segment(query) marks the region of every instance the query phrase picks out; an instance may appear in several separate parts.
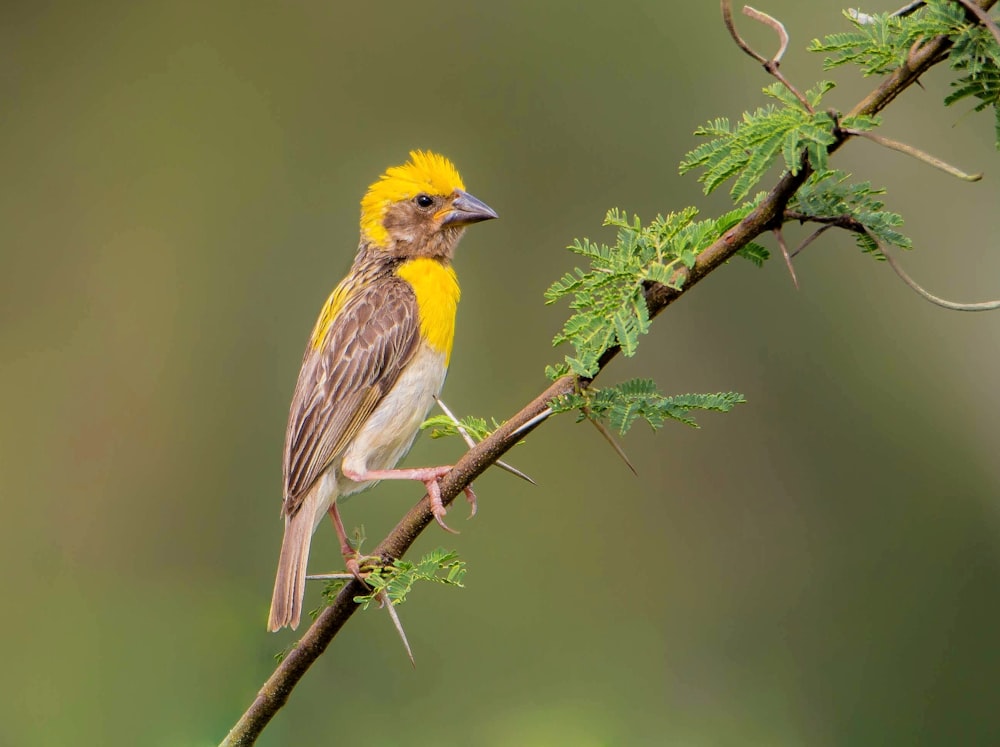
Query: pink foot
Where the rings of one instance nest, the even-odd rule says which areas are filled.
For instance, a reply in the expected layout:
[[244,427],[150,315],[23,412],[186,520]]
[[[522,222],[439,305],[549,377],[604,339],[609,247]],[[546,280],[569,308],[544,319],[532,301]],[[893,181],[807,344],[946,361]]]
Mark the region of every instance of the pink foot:
[[361,571],[358,559],[358,552],[351,545],[349,541],[335,501],[328,510],[336,530],[347,570],[359,581],[364,582],[367,575]]
[[[446,531],[455,534],[459,532],[450,528],[444,521],[447,510],[442,501],[438,480],[452,469],[451,464],[446,466],[422,468],[357,471],[346,468],[342,469],[344,476],[353,481],[360,482],[389,479],[406,479],[420,481],[425,487],[429,497],[431,510],[437,523]],[[470,517],[476,515],[477,509],[477,499],[471,485],[465,488],[464,492],[471,507]]]

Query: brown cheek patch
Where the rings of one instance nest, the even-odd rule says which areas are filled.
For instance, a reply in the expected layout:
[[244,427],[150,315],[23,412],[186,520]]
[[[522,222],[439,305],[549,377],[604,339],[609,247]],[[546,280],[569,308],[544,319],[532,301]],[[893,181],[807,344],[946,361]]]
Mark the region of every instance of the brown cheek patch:
[[400,232],[412,235],[425,235],[430,233],[436,224],[432,216],[420,211],[410,202],[401,202],[388,207],[383,223],[384,227],[391,233],[395,229]]

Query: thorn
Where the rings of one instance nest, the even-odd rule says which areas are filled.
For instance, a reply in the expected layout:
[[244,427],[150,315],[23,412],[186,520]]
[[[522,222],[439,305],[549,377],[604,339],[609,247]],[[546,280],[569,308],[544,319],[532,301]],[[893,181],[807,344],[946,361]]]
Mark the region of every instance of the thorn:
[[793,251],[789,255],[790,258],[794,258],[810,244],[826,231],[835,226],[832,224],[827,224],[822,226],[810,235]]
[[525,473],[500,460],[498,460],[495,465],[511,474],[537,486],[537,482]]
[[353,580],[356,578],[353,574],[340,572],[341,573],[314,574],[306,575],[305,578],[307,581],[318,580]]
[[776,239],[785,261],[796,289],[799,290],[799,285],[787,246],[784,240],[783,234],[780,228],[775,228],[774,232]]
[[522,433],[527,431],[545,420],[553,414],[552,409],[547,407],[546,409],[520,426],[511,433],[511,437],[515,437]]
[[412,651],[398,615],[385,590],[383,589],[377,595],[380,605],[386,609],[402,642],[412,666],[415,668],[415,662]]
[[583,408],[588,420],[595,426],[634,475],[638,476],[638,473],[623,449],[603,423],[591,417],[589,409]]
[[[478,444],[462,425],[458,419],[439,397],[435,394],[434,398],[437,403],[446,416],[450,419],[469,448],[473,448]],[[538,485],[531,477],[501,460],[497,460],[494,465],[534,485]]]

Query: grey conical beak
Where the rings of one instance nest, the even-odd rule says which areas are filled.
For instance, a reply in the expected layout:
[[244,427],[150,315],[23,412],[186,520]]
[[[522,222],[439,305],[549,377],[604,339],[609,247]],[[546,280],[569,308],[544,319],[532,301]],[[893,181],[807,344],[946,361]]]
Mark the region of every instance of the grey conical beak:
[[462,226],[497,218],[497,213],[486,204],[475,197],[459,189],[456,198],[452,201],[450,212],[443,218],[442,225]]

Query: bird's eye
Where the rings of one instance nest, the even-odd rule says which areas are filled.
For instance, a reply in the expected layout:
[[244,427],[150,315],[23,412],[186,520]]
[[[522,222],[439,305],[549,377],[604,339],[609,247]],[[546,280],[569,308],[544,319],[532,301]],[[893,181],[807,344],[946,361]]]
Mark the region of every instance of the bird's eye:
[[417,205],[422,208],[426,208],[430,207],[434,203],[433,199],[429,196],[425,194],[420,194],[414,199]]

